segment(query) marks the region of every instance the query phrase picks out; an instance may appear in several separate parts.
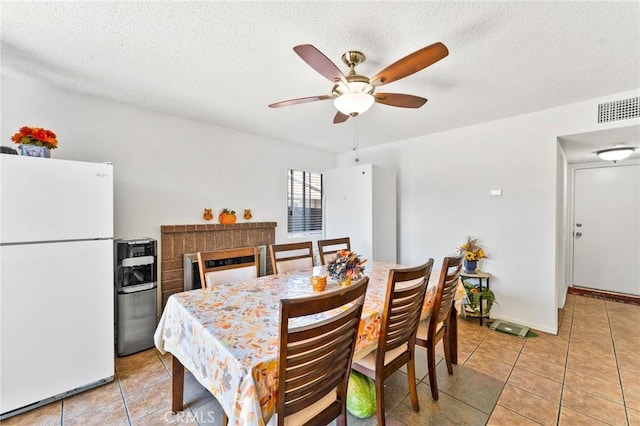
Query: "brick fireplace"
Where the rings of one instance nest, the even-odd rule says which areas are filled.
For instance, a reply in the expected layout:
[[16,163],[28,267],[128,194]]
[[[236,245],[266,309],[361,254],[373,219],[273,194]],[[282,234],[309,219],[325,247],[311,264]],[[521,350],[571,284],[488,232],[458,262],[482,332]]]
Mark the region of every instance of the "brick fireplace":
[[[161,273],[162,307],[164,307],[169,295],[183,291],[184,281],[184,255],[201,251],[206,251],[253,246],[269,245],[275,243],[275,234],[276,222],[247,222],[230,225],[214,224],[186,225],[162,225],[160,241],[161,249],[160,255]],[[271,275],[272,271],[269,257],[267,256],[266,272]]]

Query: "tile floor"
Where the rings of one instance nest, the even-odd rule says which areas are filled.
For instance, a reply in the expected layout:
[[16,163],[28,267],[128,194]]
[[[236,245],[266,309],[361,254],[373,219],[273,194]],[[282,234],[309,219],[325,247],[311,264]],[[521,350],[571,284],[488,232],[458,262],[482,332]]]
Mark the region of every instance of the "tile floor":
[[[558,336],[541,333],[537,337],[524,339],[492,331],[472,319],[459,319],[459,362],[452,377],[447,374],[444,362],[439,362],[437,369],[440,397],[436,403],[431,399],[424,352],[418,350],[417,361],[419,383],[420,413],[412,412],[404,371],[397,373],[386,382],[386,410],[388,425],[640,425],[640,306],[569,295],[565,309],[560,312],[561,324]],[[1,425],[150,425],[179,423],[221,425],[222,411],[215,399],[188,374],[185,381],[185,400],[187,409],[176,416],[170,414],[170,357],[152,349],[130,356],[116,359],[117,381],[3,421]],[[349,418],[349,425],[375,425],[375,416],[368,419]]]

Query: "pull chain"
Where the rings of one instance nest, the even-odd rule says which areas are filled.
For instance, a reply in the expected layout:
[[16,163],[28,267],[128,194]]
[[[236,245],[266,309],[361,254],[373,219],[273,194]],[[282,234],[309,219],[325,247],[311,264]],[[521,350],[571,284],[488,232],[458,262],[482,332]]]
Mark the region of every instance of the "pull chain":
[[353,117],[353,133],[354,131],[353,140],[353,146],[352,151],[356,152],[355,153],[355,157],[354,161],[357,163],[360,161],[358,155],[359,155],[358,146],[358,138],[357,123],[357,119],[357,115]]

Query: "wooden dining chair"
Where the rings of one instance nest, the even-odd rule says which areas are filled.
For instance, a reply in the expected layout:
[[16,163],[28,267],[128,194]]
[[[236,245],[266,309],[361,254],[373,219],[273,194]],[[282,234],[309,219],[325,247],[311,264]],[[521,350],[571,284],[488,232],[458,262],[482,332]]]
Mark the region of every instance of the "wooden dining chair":
[[435,348],[439,341],[443,341],[446,366],[449,374],[453,374],[449,333],[451,325],[450,313],[453,307],[455,294],[462,266],[463,257],[444,257],[435,297],[433,303],[431,317],[419,323],[415,345],[426,348],[427,352],[429,381],[433,400],[438,400],[439,396],[438,392],[436,375]]
[[[276,403],[277,425],[326,425],[336,419],[338,425],[346,425],[346,399],[349,374],[357,337],[359,324],[369,278],[365,277],[345,288],[312,296],[290,299],[282,299],[280,305],[280,322],[278,378]],[[305,321],[298,324],[295,318],[321,314],[325,318],[310,324]]]
[[317,242],[321,264],[324,265],[335,258],[335,255],[338,250],[345,249],[349,251],[351,250],[350,245],[350,237],[345,237],[343,238],[328,239],[322,240],[318,240]]
[[283,273],[295,270],[310,268],[314,267],[313,260],[313,250],[312,241],[305,242],[282,244],[276,244],[270,245],[270,255],[274,273]]
[[246,247],[242,248],[204,252],[197,253],[199,271],[202,288],[211,288],[217,285],[237,281],[244,281],[258,277],[258,267],[259,257],[257,247]]
[[351,368],[375,380],[377,412],[377,424],[381,426],[385,424],[384,399],[384,381],[402,366],[407,364],[408,382],[412,404],[414,411],[419,411],[419,405],[416,384],[414,350],[417,329],[423,307],[427,287],[434,261],[430,259],[424,264],[416,267],[390,270],[388,279],[385,303],[381,323],[381,329],[377,349],[354,363]]

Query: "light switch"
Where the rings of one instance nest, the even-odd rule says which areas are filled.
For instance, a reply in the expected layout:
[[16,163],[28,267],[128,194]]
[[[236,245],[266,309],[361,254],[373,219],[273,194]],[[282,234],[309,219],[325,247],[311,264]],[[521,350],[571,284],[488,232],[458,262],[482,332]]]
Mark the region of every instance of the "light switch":
[[490,194],[493,198],[494,197],[502,196],[502,189],[492,189],[490,190]]

